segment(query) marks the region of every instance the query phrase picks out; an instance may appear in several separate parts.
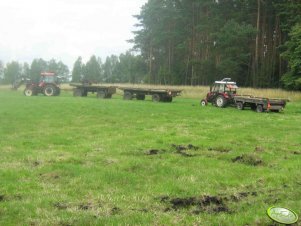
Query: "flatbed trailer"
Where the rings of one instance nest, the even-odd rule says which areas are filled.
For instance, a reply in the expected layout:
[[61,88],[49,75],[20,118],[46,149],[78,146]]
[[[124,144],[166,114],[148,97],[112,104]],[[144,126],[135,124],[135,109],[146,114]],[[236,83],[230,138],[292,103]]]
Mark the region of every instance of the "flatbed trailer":
[[94,85],[90,84],[79,84],[71,83],[70,86],[73,86],[73,96],[76,97],[86,97],[90,91],[92,93],[97,93],[97,98],[111,98],[114,93],[115,95],[117,86]]
[[145,100],[145,96],[147,95],[151,95],[152,97],[152,101],[157,102],[172,102],[173,97],[179,96],[182,91],[182,90],[171,89],[167,89],[147,88],[143,88],[123,87],[117,87],[120,89],[124,91],[123,98],[125,100],[131,100],[134,98],[136,98],[138,100]]
[[255,97],[251,95],[237,95],[233,97],[234,103],[236,105],[237,109],[242,110],[246,107],[250,107],[252,110],[256,110],[257,112],[270,111],[274,111],[279,112],[283,110],[285,108],[287,100],[283,99],[279,99],[259,97]]

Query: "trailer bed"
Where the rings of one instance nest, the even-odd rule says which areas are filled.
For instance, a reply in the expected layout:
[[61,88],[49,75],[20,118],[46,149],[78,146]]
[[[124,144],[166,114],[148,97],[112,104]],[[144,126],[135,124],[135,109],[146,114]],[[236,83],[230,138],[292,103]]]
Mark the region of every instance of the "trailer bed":
[[277,112],[281,111],[285,108],[287,100],[283,99],[269,98],[261,97],[257,97],[250,95],[242,95],[238,96],[238,95],[233,97],[235,105],[236,105],[238,109],[242,110],[246,107],[250,107],[252,109],[258,111],[256,112],[271,111],[277,111]]
[[69,85],[74,87],[73,92],[73,96],[78,97],[83,97],[87,96],[89,92],[93,93],[97,93],[97,98],[111,98],[114,93],[115,95],[117,86],[94,85],[90,84],[80,84],[72,83]]
[[138,100],[145,100],[145,96],[147,95],[151,95],[154,102],[172,102],[172,99],[175,97],[180,95],[182,91],[183,90],[171,89],[164,89],[150,88],[146,88],[126,87],[119,87],[119,89],[123,90],[124,93],[123,98],[126,100],[131,100],[134,98],[136,98]]

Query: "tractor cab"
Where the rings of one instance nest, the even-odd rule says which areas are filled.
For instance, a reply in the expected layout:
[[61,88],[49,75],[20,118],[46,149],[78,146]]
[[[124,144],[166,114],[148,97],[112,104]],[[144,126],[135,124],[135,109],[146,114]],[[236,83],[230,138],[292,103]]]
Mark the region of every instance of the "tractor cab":
[[236,91],[238,87],[235,82],[231,81],[231,79],[229,78],[225,78],[220,81],[215,81],[215,83],[211,86],[210,87],[210,92],[207,93],[206,98],[201,101],[201,105],[204,106],[208,104],[208,102],[209,102],[219,107],[224,107],[232,101],[233,101],[233,96],[236,95]]
[[238,85],[237,87],[236,82],[231,81],[231,79],[230,78],[226,78],[220,81],[215,81],[215,83],[211,86],[210,87],[210,92],[215,93],[227,93],[229,95],[237,94],[236,93],[237,88],[238,90]]

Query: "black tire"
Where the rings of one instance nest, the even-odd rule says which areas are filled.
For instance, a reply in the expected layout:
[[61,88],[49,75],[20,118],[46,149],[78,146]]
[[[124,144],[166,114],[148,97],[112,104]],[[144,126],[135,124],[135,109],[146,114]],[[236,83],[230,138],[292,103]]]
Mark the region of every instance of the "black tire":
[[88,93],[85,89],[82,93],[82,97],[87,97],[88,95]]
[[124,91],[124,94],[123,99],[126,100],[132,100],[133,98],[133,96],[131,92],[126,91],[125,93]]
[[24,93],[25,96],[33,96],[34,94],[33,90],[29,88],[25,88]]
[[106,94],[106,97],[104,98],[111,99],[112,98],[112,94]]
[[237,109],[240,110],[244,110],[244,104],[241,102],[237,102],[236,105]]
[[256,112],[260,113],[263,112],[263,107],[260,103],[258,106],[257,104],[256,111]]
[[101,98],[102,99],[106,98],[106,92],[103,90],[99,90],[97,93],[97,98]]
[[215,100],[215,104],[217,107],[224,108],[226,105],[226,99],[222,96],[217,96],[217,98]]
[[54,96],[56,93],[56,88],[52,85],[46,85],[43,91],[44,95],[47,96]]
[[203,107],[207,106],[208,102],[204,99],[202,99],[200,103],[201,106]]
[[75,97],[81,97],[83,94],[82,90],[77,88],[75,90],[74,88],[73,95]]
[[162,99],[161,98],[159,94],[153,94],[152,97],[152,101],[154,102],[158,102]]
[[167,96],[163,99],[165,99],[165,102],[172,102],[172,98],[173,100],[172,96]]
[[143,94],[137,94],[136,97],[137,100],[145,100],[145,95]]

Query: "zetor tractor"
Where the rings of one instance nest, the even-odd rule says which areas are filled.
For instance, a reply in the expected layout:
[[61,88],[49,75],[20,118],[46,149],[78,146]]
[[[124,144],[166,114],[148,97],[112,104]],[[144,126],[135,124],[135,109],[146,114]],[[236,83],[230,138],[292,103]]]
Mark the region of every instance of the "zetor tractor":
[[220,81],[215,81],[215,82],[210,88],[210,92],[208,93],[207,94],[206,98],[201,100],[201,106],[205,106],[209,103],[211,103],[216,106],[221,108],[233,103],[233,96],[235,96],[237,87],[236,82],[232,82],[230,78],[225,78]]
[[44,94],[46,96],[56,96],[60,95],[60,88],[58,82],[58,80],[54,73],[50,72],[42,72],[41,75],[39,83],[29,82],[27,82],[26,87],[24,91],[24,95],[27,96],[31,96],[36,95],[40,93]]

